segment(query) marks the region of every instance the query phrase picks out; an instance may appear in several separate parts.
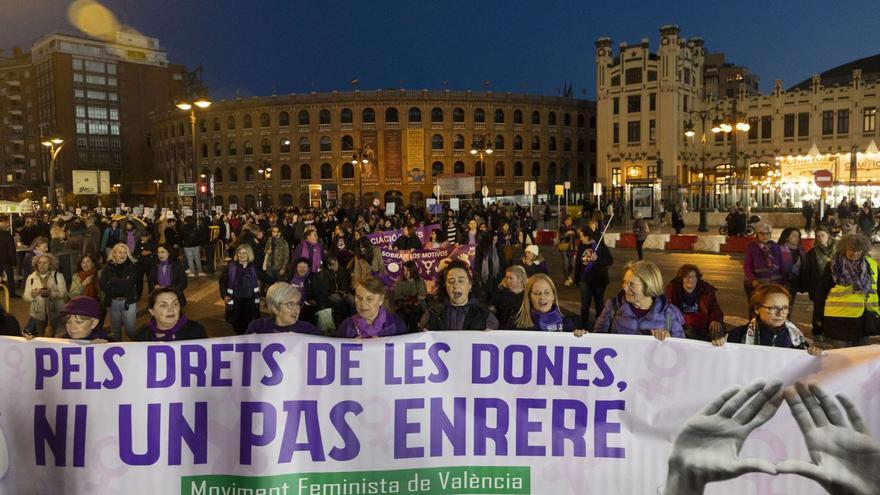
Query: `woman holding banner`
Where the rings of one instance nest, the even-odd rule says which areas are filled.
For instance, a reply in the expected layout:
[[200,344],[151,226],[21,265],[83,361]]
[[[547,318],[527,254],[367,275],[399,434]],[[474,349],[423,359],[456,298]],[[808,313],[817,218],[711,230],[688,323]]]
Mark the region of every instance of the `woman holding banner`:
[[380,280],[373,277],[367,277],[357,284],[355,291],[356,314],[344,320],[339,327],[339,336],[349,338],[367,338],[391,336],[404,334],[408,332],[405,322],[398,316],[387,309],[385,305],[386,293],[386,285]]
[[[653,263],[646,261],[639,261],[627,265],[622,282],[623,288],[615,297],[607,301],[593,328],[593,332],[642,335],[652,335],[658,340],[664,340],[669,337],[685,338],[683,327],[684,320],[680,310],[669,302],[663,292],[663,283],[660,269]],[[578,337],[583,336],[584,330],[577,330],[573,333]]]
[[148,302],[148,311],[151,316],[150,320],[139,330],[133,340],[142,342],[190,340],[208,338],[205,329],[200,323],[188,319],[182,312],[182,306],[179,294],[176,290],[170,287],[162,287],[151,292]]
[[440,272],[438,293],[443,298],[442,302],[428,309],[419,323],[419,328],[426,330],[489,330],[498,328],[498,320],[489,310],[480,304],[471,294],[473,283],[473,277],[469,267],[463,260],[453,260]]
[[809,343],[795,324],[788,319],[791,305],[791,295],[785,287],[775,283],[768,283],[760,286],[754,290],[750,297],[749,303],[755,316],[748,324],[735,328],[724,338],[713,341],[713,345],[724,345],[726,339],[736,343],[796,349],[806,349],[810,355],[821,355],[821,349]]
[[570,318],[563,315],[559,308],[558,298],[555,286],[550,277],[544,274],[537,274],[529,278],[525,288],[525,292],[520,309],[513,320],[504,327],[526,330],[543,331],[561,331],[570,332],[574,331],[574,325]]
[[250,334],[283,333],[288,332],[315,335],[323,335],[315,325],[299,319],[302,301],[302,297],[299,289],[285,282],[277,282],[269,287],[266,294],[266,299],[268,308],[273,316],[260,318],[250,323],[246,333]]

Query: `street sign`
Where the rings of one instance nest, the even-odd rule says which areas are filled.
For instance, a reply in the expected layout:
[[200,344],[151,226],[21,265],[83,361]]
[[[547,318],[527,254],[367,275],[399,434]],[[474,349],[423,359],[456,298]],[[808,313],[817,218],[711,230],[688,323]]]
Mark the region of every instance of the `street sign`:
[[564,184],[564,188],[566,191],[570,189],[571,187],[571,182],[569,181],[565,181]]
[[185,197],[192,197],[196,196],[196,183],[178,183],[177,188],[178,196]]
[[560,196],[564,195],[564,193],[565,189],[563,185],[559,184],[558,184],[556,185],[555,186],[555,195]]
[[822,169],[824,170],[818,170],[814,172],[814,180],[815,184],[821,188],[831,187],[833,183],[833,175],[831,171]]

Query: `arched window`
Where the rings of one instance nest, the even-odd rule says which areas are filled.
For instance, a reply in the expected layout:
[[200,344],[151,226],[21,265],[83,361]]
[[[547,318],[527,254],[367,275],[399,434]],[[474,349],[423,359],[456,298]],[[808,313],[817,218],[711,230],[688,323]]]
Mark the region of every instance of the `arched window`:
[[585,123],[585,116],[582,114],[578,114],[577,119],[577,127],[582,128],[584,127]]
[[332,146],[330,137],[326,136],[322,136],[320,139],[319,143],[319,147],[320,151],[324,152],[332,150]]
[[302,164],[300,168],[300,179],[303,180],[310,180],[311,178],[311,168],[309,164]]
[[244,154],[247,155],[252,155],[254,151],[253,144],[249,141],[245,141],[244,144]]
[[567,127],[571,127],[571,117],[569,113],[564,113],[563,118],[563,125]]
[[443,110],[438,107],[434,107],[431,111],[431,123],[442,123],[444,120]]
[[229,141],[227,147],[227,152],[228,156],[236,156],[237,154],[237,150],[236,143],[233,141]]
[[385,112],[385,122],[399,122],[399,114],[397,109],[393,107],[388,107]]
[[497,123],[504,123],[504,113],[502,109],[496,109],[494,115],[494,122]]
[[532,125],[539,125],[540,123],[540,113],[536,110],[532,112],[532,114],[531,121]]
[[271,144],[269,140],[264,138],[261,142],[261,153],[264,154],[270,154],[271,152]]
[[333,178],[332,167],[329,163],[325,163],[321,164],[320,169],[321,179],[331,179]]
[[227,119],[227,130],[235,130],[236,128],[236,121],[234,116],[228,116]]
[[221,129],[220,121],[219,117],[214,117],[212,120],[212,128],[213,132],[219,132]]
[[[237,169],[233,167],[230,167],[228,171],[228,176],[229,182],[237,182],[238,180],[237,173]],[[232,202],[231,198],[230,201]]]
[[557,143],[556,138],[555,136],[550,136],[548,139],[548,150],[551,151],[556,151],[557,147]]
[[464,163],[461,161],[456,161],[454,164],[454,168],[453,173],[464,173],[465,169]]
[[522,162],[518,161],[514,163],[514,177],[523,177],[524,173],[524,167]]
[[326,109],[322,109],[319,113],[319,125],[327,125],[331,124],[331,116],[330,111]]
[[254,169],[250,166],[246,166],[244,170],[244,181],[247,182],[252,182],[254,179]]
[[306,153],[310,152],[310,143],[308,138],[306,137],[302,137],[299,142],[299,152],[302,153]]
[[523,116],[522,111],[518,109],[514,111],[513,118],[513,123],[516,124],[522,124],[523,122]]
[[353,179],[355,176],[354,165],[350,162],[347,161],[342,164],[341,169],[343,179]]
[[499,135],[501,134],[495,136],[494,145],[494,149],[499,150],[504,150],[505,148],[505,141],[503,135]]
[[218,167],[219,168],[215,168],[213,175],[214,181],[217,182],[223,182],[223,173],[222,169]]
[[344,135],[341,139],[341,150],[344,151],[352,151],[353,149],[353,137],[349,135]]
[[269,114],[264,112],[265,113],[261,113],[260,118],[260,126],[264,128],[266,127],[270,127],[271,123]]
[[521,136],[519,135],[515,135],[514,137],[513,144],[513,148],[515,151],[519,151],[523,150],[523,141]]
[[444,150],[444,142],[443,137],[439,134],[433,134],[432,139],[431,150]]
[[375,112],[372,108],[366,107],[362,112],[362,123],[375,123]]
[[454,137],[453,142],[453,149],[456,150],[464,150],[465,146],[465,141],[464,136],[460,134],[456,134]]
[[298,117],[298,121],[299,125],[309,125],[310,123],[310,116],[308,111],[304,110],[302,110],[301,112],[300,110]]
[[290,119],[289,114],[287,111],[281,111],[278,118],[280,127],[285,127],[289,126]]
[[460,123],[464,122],[465,118],[465,113],[463,109],[458,107],[457,107],[453,109],[453,122],[457,122]]
[[541,149],[540,144],[540,139],[537,135],[532,138],[531,146],[531,150],[536,151]]
[[252,127],[252,119],[250,115],[251,114],[245,114],[243,117],[243,128],[246,129],[251,129]]
[[281,138],[280,142],[279,143],[279,149],[281,153],[289,153],[291,149],[291,143],[290,139],[285,137],[286,138]]
[[534,162],[533,161],[531,173],[532,171],[532,177],[540,177],[540,163],[538,162]]
[[214,142],[213,149],[214,153],[214,157],[219,157],[222,155],[221,144],[218,142]]
[[281,167],[280,175],[281,173],[281,180],[287,181],[291,180],[291,170],[289,165],[285,164]]
[[580,152],[584,152],[585,150],[585,140],[581,138],[579,140],[578,138],[577,151]]
[[352,110],[348,108],[341,109],[340,118],[340,122],[343,124],[351,124],[353,121],[353,115]]
[[557,166],[556,162],[551,162],[548,166],[548,176],[554,179],[557,175]]
[[567,179],[571,178],[570,175],[571,170],[570,163],[566,162],[562,165],[561,170],[561,176],[563,179]]
[[485,113],[483,109],[481,108],[476,108],[474,111],[474,119],[473,119],[475,123],[484,123],[485,121]]
[[504,162],[500,161],[495,163],[495,177],[504,177],[505,175],[505,167]]
[[548,124],[549,126],[553,126],[557,125],[556,113],[552,111],[548,113]]
[[566,137],[565,136],[563,143],[563,151],[565,152],[569,152],[571,151],[572,143],[570,138]]
[[436,162],[433,162],[431,170],[432,170],[432,177],[436,177],[443,174],[444,170],[444,166],[442,162],[438,161],[434,161]]
[[206,120],[204,119],[200,119],[199,122],[199,130],[202,134],[203,133],[207,132],[207,127]]
[[421,110],[417,107],[410,107],[408,115],[408,121],[411,123],[421,123],[422,121]]

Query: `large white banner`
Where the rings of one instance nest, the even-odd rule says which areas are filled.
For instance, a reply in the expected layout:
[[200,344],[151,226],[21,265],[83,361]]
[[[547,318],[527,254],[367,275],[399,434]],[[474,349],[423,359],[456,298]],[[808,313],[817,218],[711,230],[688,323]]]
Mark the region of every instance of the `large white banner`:
[[[643,337],[494,331],[421,333],[389,339],[336,340],[291,334],[250,336],[175,343],[87,345],[0,337],[0,494],[280,494],[656,494],[768,494],[877,493],[880,461],[880,350],[877,346],[830,352],[819,358],[797,351],[728,344],[720,349],[701,342]],[[814,385],[792,388],[799,381]]]

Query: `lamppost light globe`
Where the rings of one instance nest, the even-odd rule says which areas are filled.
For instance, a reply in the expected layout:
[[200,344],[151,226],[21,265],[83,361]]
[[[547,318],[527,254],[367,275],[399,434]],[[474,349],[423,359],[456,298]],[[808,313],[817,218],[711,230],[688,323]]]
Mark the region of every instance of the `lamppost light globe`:
[[360,161],[364,164],[368,164],[369,162],[369,160],[365,158]]
[[492,148],[489,148],[485,150],[486,154],[492,155],[491,154],[495,151]]
[[48,141],[43,141],[41,144],[46,147],[52,147],[53,143],[52,142],[47,140]]
[[267,174],[268,173],[272,172],[272,168],[271,167],[267,167],[266,170]]
[[188,102],[178,102],[176,105],[177,108],[184,111],[187,111],[192,109],[192,105]]
[[211,101],[205,98],[198,98],[194,103],[198,108],[204,109],[210,107],[212,103]]
[[50,138],[50,142],[56,145],[59,145],[63,143],[64,141],[63,139],[56,137],[51,139]]
[[720,128],[723,132],[728,133],[732,131],[733,127],[728,123],[722,123],[720,126]]
[[358,165],[359,161],[360,160],[355,159],[351,161],[352,165]]
[[477,154],[477,150],[472,148],[470,151],[470,154],[475,155]]
[[258,174],[263,174],[264,170],[261,168],[257,170]]
[[737,122],[736,127],[737,130],[744,132],[748,132],[750,128],[750,124],[746,122]]
[[695,136],[695,131],[691,128],[687,129],[686,129],[684,134],[688,137],[692,137]]

